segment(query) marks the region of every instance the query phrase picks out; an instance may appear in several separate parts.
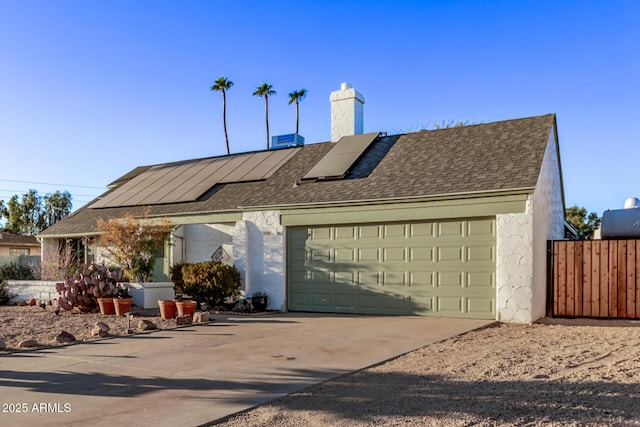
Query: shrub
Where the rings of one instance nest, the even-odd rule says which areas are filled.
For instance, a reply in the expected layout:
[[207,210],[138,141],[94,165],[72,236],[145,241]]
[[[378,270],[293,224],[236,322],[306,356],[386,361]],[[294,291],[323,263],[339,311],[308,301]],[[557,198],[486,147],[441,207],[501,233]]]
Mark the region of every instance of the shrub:
[[170,280],[174,283],[176,292],[178,294],[185,294],[184,287],[183,272],[183,267],[188,265],[192,265],[192,263],[184,262],[180,262],[182,263],[177,263],[172,266],[170,270]]
[[184,292],[191,296],[199,302],[206,302],[214,306],[221,305],[226,298],[238,296],[241,284],[241,276],[239,270],[234,266],[229,266],[220,262],[209,261],[195,264],[184,265],[182,269],[183,287]]
[[34,274],[32,267],[28,266],[24,266],[17,263],[11,263],[0,266],[0,281],[7,280],[33,280],[37,279]]
[[3,280],[0,280],[0,305],[6,305],[13,296],[9,292],[7,283]]

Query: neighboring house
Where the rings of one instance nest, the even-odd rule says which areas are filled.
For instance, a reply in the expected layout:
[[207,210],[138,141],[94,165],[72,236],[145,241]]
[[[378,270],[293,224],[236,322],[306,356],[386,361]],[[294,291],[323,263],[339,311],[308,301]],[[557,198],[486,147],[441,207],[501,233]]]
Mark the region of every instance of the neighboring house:
[[2,231],[0,231],[0,256],[5,256],[18,257],[22,255],[29,256],[41,256],[41,243],[33,236],[25,236]]
[[162,266],[166,274],[171,264],[225,258],[240,268],[247,293],[263,290],[270,295],[270,309],[297,311],[415,315],[496,319],[507,322],[531,322],[545,315],[546,292],[546,240],[564,238],[564,200],[555,115],[549,115],[390,136],[377,133],[362,134],[363,96],[344,83],[342,89],[332,93],[332,142],[139,167],[112,183],[102,196],[43,232],[44,261],[51,261],[62,245],[74,238],[90,251],[97,219],[119,218],[128,212],[168,218],[176,224],[172,246],[167,249]]

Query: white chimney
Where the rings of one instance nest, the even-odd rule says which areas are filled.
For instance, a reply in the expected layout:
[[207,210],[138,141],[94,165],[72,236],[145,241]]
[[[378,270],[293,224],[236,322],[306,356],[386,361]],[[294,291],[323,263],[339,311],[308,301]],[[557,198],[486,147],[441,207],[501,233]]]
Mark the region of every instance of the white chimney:
[[364,99],[363,95],[354,89],[350,83],[342,83],[340,90],[332,92],[330,96],[331,106],[331,141],[335,142],[344,136],[349,136],[363,133],[363,111]]

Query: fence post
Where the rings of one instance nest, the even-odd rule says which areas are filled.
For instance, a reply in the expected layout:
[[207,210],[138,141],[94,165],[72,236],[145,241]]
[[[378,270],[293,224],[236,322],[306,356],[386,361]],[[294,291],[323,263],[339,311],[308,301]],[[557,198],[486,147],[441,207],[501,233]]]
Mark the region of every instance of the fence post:
[[553,240],[547,240],[547,279],[546,312],[546,317],[553,317],[554,297],[554,277]]

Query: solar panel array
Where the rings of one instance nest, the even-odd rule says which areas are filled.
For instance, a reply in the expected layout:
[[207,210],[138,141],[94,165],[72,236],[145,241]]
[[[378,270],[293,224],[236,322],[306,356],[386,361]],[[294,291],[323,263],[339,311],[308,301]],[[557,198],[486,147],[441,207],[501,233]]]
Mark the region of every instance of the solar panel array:
[[247,153],[230,156],[188,161],[154,166],[118,187],[96,202],[91,207],[96,208],[149,205],[195,201],[215,185],[227,183],[255,181],[267,179],[274,173],[288,160],[299,151],[299,147],[283,150]]
[[374,140],[378,137],[379,133],[371,133],[342,137],[336,144],[301,180],[326,179],[336,179],[343,178],[352,166],[361,156]]

